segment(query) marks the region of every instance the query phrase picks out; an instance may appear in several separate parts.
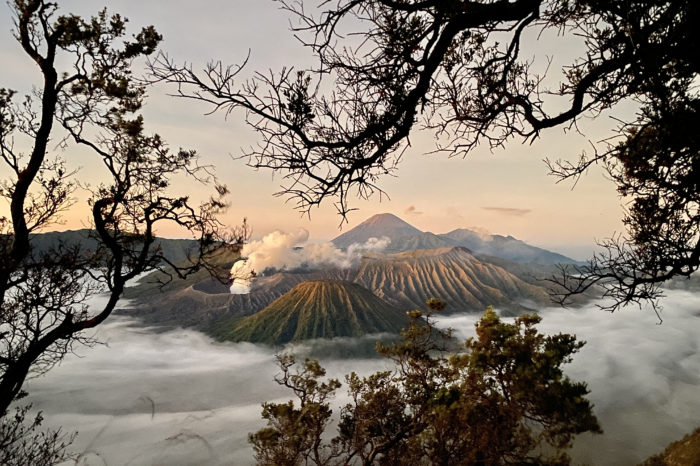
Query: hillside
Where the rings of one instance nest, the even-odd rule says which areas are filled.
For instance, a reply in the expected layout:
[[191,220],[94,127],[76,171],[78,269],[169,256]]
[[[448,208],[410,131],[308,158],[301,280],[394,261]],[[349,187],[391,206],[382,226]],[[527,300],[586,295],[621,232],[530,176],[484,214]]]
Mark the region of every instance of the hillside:
[[[259,312],[296,286],[305,282],[324,280],[344,281],[357,283],[394,307],[402,311],[423,307],[425,300],[432,297],[439,297],[447,303],[446,313],[481,312],[490,304],[505,313],[513,315],[537,309],[550,304],[547,289],[533,276],[527,276],[530,266],[502,261],[500,265],[480,260],[463,247],[430,250],[419,250],[393,254],[374,254],[365,256],[358,267],[350,269],[329,268],[302,272],[281,272],[255,279],[248,294],[231,295],[227,285],[211,279],[204,270],[183,281],[176,281],[161,290],[147,277],[138,286],[127,291],[126,298],[132,298],[133,309],[121,312],[140,318],[149,324],[171,327],[181,326],[194,327],[221,338],[232,328],[231,322]],[[508,271],[507,267],[514,268],[515,273]]]
[[162,289],[152,280],[158,278],[157,273],[147,277],[137,286],[127,290],[125,297],[131,299],[131,308],[117,311],[121,314],[137,317],[148,324],[169,328],[178,327],[193,327],[221,338],[221,326],[229,326],[231,319],[239,319],[258,312],[298,284],[306,281],[347,278],[346,270],[330,269],[305,273],[278,273],[271,276],[256,278],[248,294],[231,294],[228,285],[211,278],[207,271],[200,271],[184,280],[175,280]]
[[393,214],[385,213],[372,216],[357,226],[340,235],[331,241],[338,248],[344,249],[352,244],[365,242],[369,239],[386,237],[392,240],[385,252],[393,253],[421,249],[434,249],[457,246],[463,246],[476,255],[492,256],[514,262],[547,265],[576,263],[576,261],[561,254],[530,245],[511,236],[481,234],[469,229],[461,228],[442,234],[436,234],[421,231]]
[[550,303],[547,291],[535,278],[526,277],[529,266],[511,263],[521,269],[515,274],[498,265],[480,260],[463,247],[455,247],[432,250],[421,250],[392,254],[366,255],[357,268],[349,269],[330,268],[304,272],[281,272],[255,279],[249,293],[236,295],[229,294],[228,286],[211,279],[203,271],[184,281],[175,281],[162,292],[153,284],[143,283],[126,293],[126,297],[134,299],[134,309],[123,312],[141,318],[150,324],[166,326],[192,326],[208,332],[230,318],[241,318],[258,312],[301,283],[322,280],[339,280],[357,283],[401,311],[423,307],[425,300],[437,296],[447,303],[446,313],[481,312],[490,304],[509,314],[517,314],[539,308]]
[[[228,293],[230,285],[225,284],[218,280],[211,277],[211,273],[203,268],[183,279],[169,277],[167,273],[159,271],[155,271],[141,278],[136,284],[125,289],[124,298],[130,299],[153,296],[162,296],[163,292],[179,290],[194,286],[214,289],[216,293]],[[227,277],[233,263],[240,259],[240,253],[227,247],[220,247],[207,257],[208,262],[220,277]],[[184,263],[185,259],[174,263]]]
[[685,436],[680,440],[670,443],[663,452],[648,459],[639,466],[700,466],[700,428]]
[[238,322],[226,338],[235,341],[246,341],[276,345],[316,338],[357,337],[374,333],[397,333],[407,325],[408,319],[405,313],[391,306],[360,285],[344,281],[324,280],[322,281],[307,281],[296,286],[261,311]]
[[[302,283],[323,280],[355,282],[400,311],[421,308],[427,298],[438,297],[446,301],[448,313],[481,312],[490,304],[505,313],[514,315],[539,309],[551,304],[545,280],[558,273],[556,263],[573,261],[557,253],[531,246],[512,237],[481,235],[464,228],[442,235],[421,231],[392,214],[379,214],[334,239],[335,247],[346,247],[354,243],[362,243],[371,238],[389,237],[392,241],[383,253],[366,253],[358,265],[344,269],[329,267],[280,272],[258,277],[253,281],[249,294],[230,295],[229,285],[212,279],[203,270],[182,281],[175,281],[161,289],[153,281],[163,275],[153,274],[126,292],[125,297],[132,299],[132,309],[124,312],[142,318],[146,323],[169,327],[181,326],[197,328],[219,338],[227,338],[241,320],[261,311]],[[224,275],[239,255],[222,255],[218,258]],[[587,296],[576,297],[575,304],[588,300]]]

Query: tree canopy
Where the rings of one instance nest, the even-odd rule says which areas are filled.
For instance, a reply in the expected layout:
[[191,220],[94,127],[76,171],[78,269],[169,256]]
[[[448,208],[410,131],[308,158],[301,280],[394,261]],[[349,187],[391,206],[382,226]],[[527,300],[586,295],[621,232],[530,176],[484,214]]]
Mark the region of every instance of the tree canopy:
[[[195,150],[171,150],[159,135],[149,133],[140,112],[145,98],[145,86],[132,75],[133,62],[154,52],[162,38],[151,25],[128,37],[125,17],[101,11],[88,20],[71,14],[59,14],[57,4],[42,0],[15,0],[9,3],[14,16],[14,35],[27,59],[38,66],[43,80],[35,92],[18,100],[15,91],[0,88],[0,194],[10,206],[8,217],[0,217],[0,411],[4,441],[18,432],[32,434],[34,427],[21,428],[26,410],[19,409],[13,418],[8,406],[23,395],[22,386],[27,378],[43,373],[61,360],[76,345],[94,342],[83,332],[104,322],[115,308],[127,282],[144,272],[166,266],[169,274],[183,276],[205,266],[208,253],[221,245],[220,225],[215,216],[224,206],[225,187],[218,185],[206,166],[199,165]],[[86,252],[79,244],[60,243],[49,248],[36,248],[34,234],[53,224],[60,223],[63,212],[75,202],[76,174],[68,169],[66,160],[79,145],[101,163],[104,178],[96,185],[80,185],[90,193],[89,208],[96,247]],[[173,264],[155,242],[155,228],[165,222],[174,222],[190,232],[200,245],[185,264]],[[185,195],[172,193],[171,178],[185,175],[213,185],[213,197],[197,206]],[[103,305],[88,301],[100,292],[108,295]],[[43,450],[49,456],[58,441]]]
[[[296,399],[285,403],[263,403],[263,414],[268,426],[249,436],[259,465],[315,465],[380,464],[384,465],[427,464],[444,465],[569,464],[567,452],[575,435],[585,432],[601,433],[598,422],[585,395],[589,392],[585,383],[571,381],[561,369],[584,344],[568,333],[546,336],[538,332],[534,326],[541,320],[536,314],[517,317],[513,324],[502,321],[490,308],[476,325],[476,338],[468,339],[461,351],[451,354],[444,351],[450,335],[434,328],[430,310],[425,317],[419,310],[410,312],[411,324],[402,334],[402,342],[391,346],[379,346],[379,352],[394,361],[394,369],[375,373],[365,377],[352,373],[346,376],[349,402],[343,406],[337,419],[337,434],[333,437],[326,431],[332,420],[331,398],[342,384],[336,379],[322,380],[326,373],[317,361],[308,360],[295,371],[293,356],[285,355],[277,357],[282,373],[275,381],[293,391]],[[427,302],[432,310],[444,307],[437,299]]]
[[[699,5],[693,0],[642,0],[342,0],[318,3],[284,0],[279,3],[296,21],[295,34],[317,56],[317,67],[300,71],[290,66],[238,83],[240,68],[213,63],[202,72],[176,65],[164,54],[153,62],[155,79],[176,83],[182,96],[204,100],[227,113],[241,107],[262,141],[248,153],[250,165],[284,173],[283,194],[290,195],[304,212],[330,197],[343,216],[349,211],[349,196],[368,197],[379,190],[379,178],[393,172],[410,143],[409,137],[418,126],[434,130],[439,150],[462,156],[479,146],[501,147],[514,137],[527,141],[539,137],[543,129],[559,126],[574,128],[581,117],[594,117],[627,99],[640,108],[636,118],[621,121],[607,140],[596,145],[594,154],[549,163],[553,173],[563,179],[578,177],[593,164],[603,164],[629,206],[624,219],[628,234],[604,243],[607,252],[594,257],[588,266],[557,278],[568,289],[557,298],[565,303],[571,295],[599,285],[611,300],[610,308],[660,297],[659,284],[675,276],[690,276],[700,266],[700,235],[698,139],[692,129],[697,120],[699,59],[693,45],[698,43]],[[578,38],[581,48],[552,84],[547,60],[524,52],[526,39],[540,48],[540,35]]]

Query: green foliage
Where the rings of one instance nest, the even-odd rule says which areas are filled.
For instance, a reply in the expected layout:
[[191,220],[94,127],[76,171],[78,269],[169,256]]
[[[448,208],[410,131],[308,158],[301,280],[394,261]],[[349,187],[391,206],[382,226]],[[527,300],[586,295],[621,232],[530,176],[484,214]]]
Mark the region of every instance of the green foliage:
[[295,358],[290,355],[278,356],[278,362],[283,374],[274,380],[278,383],[286,387],[294,392],[298,400],[298,407],[291,401],[284,403],[264,403],[262,417],[268,421],[268,427],[249,435],[249,441],[253,444],[259,464],[263,465],[278,466],[304,464],[325,464],[328,459],[333,456],[333,447],[324,444],[321,437],[332,413],[328,401],[335,391],[342,384],[334,378],[325,383],[318,380],[325,376],[325,371],[316,360],[306,360],[300,371],[294,373],[290,370],[295,364]]
[[693,432],[686,435],[681,439],[670,443],[662,453],[652,456],[639,465],[641,466],[656,466],[689,465],[697,465],[700,457],[700,428],[696,428]]
[[[378,345],[378,352],[395,362],[395,370],[378,372],[366,377],[351,373],[345,377],[350,401],[341,409],[337,435],[324,444],[322,436],[332,413],[327,399],[340,385],[337,380],[321,383],[324,372],[316,361],[308,361],[290,384],[289,369],[295,361],[289,355],[279,358],[284,375],[276,382],[293,389],[301,407],[296,409],[293,402],[263,404],[263,417],[269,426],[250,436],[259,464],[320,465],[351,464],[451,464],[569,464],[567,452],[575,435],[584,432],[601,433],[600,428],[586,395],[588,391],[585,383],[571,381],[561,369],[584,344],[569,334],[543,335],[534,326],[541,321],[537,315],[523,315],[511,323],[503,322],[490,307],[476,325],[477,336],[466,341],[462,351],[450,354],[443,351],[451,335],[435,328],[430,312],[444,307],[439,300],[430,300],[426,316],[420,311],[410,311],[411,323],[402,334],[402,342],[389,346]],[[309,393],[314,397],[312,406],[308,400]]]

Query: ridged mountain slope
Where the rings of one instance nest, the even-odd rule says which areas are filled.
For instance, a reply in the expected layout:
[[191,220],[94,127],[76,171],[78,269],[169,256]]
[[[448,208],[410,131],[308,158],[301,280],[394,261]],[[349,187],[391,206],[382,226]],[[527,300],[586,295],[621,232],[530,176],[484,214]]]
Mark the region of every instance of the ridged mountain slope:
[[463,247],[410,251],[391,255],[366,257],[352,280],[371,290],[378,296],[400,309],[422,308],[426,298],[437,297],[448,303],[447,312],[475,311],[481,311],[490,305],[515,313],[534,308],[549,302],[549,296],[544,288],[526,282],[496,265],[480,261]]
[[271,344],[279,344],[316,338],[355,337],[373,333],[397,333],[407,325],[408,319],[405,313],[391,306],[358,284],[344,281],[324,280],[301,283],[259,312],[239,322],[226,338],[235,341],[246,341]]
[[387,237],[393,240],[397,238],[414,235],[421,234],[421,230],[418,229],[392,214],[386,213],[374,215],[354,228],[340,235],[331,241],[338,248],[344,249],[352,244],[365,242],[371,238],[378,238]]
[[386,252],[394,253],[422,249],[437,249],[461,245],[459,243],[449,238],[440,236],[429,232],[423,233],[395,238],[391,240],[391,242],[385,251]]
[[[518,269],[511,272],[506,265],[484,262],[462,247],[422,250],[391,254],[367,254],[356,269],[326,269],[303,273],[283,272],[256,278],[249,294],[231,295],[226,285],[201,277],[197,283],[175,281],[162,292],[152,286],[139,285],[128,294],[136,308],[122,312],[141,318],[147,323],[169,327],[177,326],[194,327],[223,338],[229,337],[216,330],[222,327],[221,322],[229,322],[255,314],[298,285],[321,280],[347,281],[359,284],[402,312],[411,309],[423,309],[426,298],[439,297],[448,303],[447,312],[481,312],[491,304],[503,311],[514,314],[537,309],[550,303],[547,291],[534,276],[527,276],[531,266],[500,261]],[[225,324],[227,331],[232,327]]]

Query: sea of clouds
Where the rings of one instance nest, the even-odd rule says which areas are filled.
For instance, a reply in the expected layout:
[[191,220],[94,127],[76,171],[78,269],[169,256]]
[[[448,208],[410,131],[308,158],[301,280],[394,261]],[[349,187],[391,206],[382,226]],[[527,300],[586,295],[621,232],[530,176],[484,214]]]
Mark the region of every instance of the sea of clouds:
[[[82,455],[79,464],[101,465],[210,464],[252,464],[252,450],[246,442],[247,434],[263,426],[260,416],[260,402],[289,400],[290,396],[272,381],[277,371],[272,348],[245,343],[233,344],[217,343],[199,332],[181,330],[159,333],[118,317],[100,328],[96,336],[105,344],[83,349],[44,376],[30,381],[27,387],[35,407],[45,412],[46,425],[80,431],[72,449]],[[700,294],[671,290],[663,302],[662,325],[651,309],[628,308],[611,315],[592,305],[577,309],[545,308],[539,329],[545,333],[572,332],[587,343],[565,370],[571,378],[588,382],[592,402],[605,432],[602,436],[582,435],[573,449],[574,463],[621,465],[635,464],[699,426],[700,399],[697,395],[700,384]],[[346,360],[324,360],[330,376],[337,377],[354,370],[363,375],[386,367],[384,360]],[[478,315],[442,316],[440,325],[453,328],[460,337],[472,336]]]

